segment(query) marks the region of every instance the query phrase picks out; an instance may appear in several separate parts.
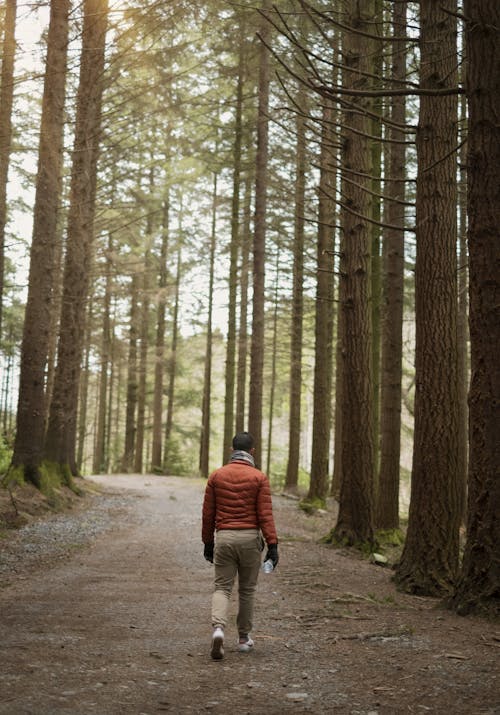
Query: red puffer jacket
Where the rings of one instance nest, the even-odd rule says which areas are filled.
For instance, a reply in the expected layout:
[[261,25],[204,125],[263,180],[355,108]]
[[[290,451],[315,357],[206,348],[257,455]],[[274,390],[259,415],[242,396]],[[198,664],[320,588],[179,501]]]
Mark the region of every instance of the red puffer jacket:
[[276,544],[278,540],[273,516],[271,494],[269,481],[266,475],[257,469],[242,461],[234,461],[214,471],[209,477],[205,492],[202,516],[202,539],[204,543],[214,542],[214,531],[224,529],[261,529],[267,544]]

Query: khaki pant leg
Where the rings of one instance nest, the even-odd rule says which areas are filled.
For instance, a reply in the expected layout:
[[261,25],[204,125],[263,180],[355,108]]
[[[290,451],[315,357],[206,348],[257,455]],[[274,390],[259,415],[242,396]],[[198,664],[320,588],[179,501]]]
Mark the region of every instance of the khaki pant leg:
[[216,542],[214,552],[215,582],[215,589],[212,598],[212,626],[225,628],[227,624],[227,620],[229,601],[234,583],[238,567],[238,555],[233,543],[232,532],[225,530],[217,533]]
[[259,546],[259,539],[258,532],[247,532],[246,538],[241,538],[238,546],[239,560],[238,574],[239,582],[238,586],[239,600],[239,606],[237,620],[238,633],[241,635],[250,633],[252,629],[253,625],[254,601],[261,561],[261,552]]

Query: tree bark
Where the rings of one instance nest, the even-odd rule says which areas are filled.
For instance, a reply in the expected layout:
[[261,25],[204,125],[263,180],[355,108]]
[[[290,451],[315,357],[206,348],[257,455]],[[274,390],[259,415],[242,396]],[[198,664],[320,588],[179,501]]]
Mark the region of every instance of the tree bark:
[[331,155],[333,140],[331,126],[333,115],[331,103],[326,102],[323,111],[318,208],[318,228],[316,270],[315,357],[313,396],[314,401],[313,414],[312,454],[309,499],[325,499],[328,491],[329,459],[332,401],[332,387],[334,288],[334,231],[331,225],[334,212],[333,196],[335,192],[335,176],[331,168]]
[[[419,118],[416,138],[417,158],[415,305],[416,336],[415,365],[416,378],[414,444],[409,521],[405,545],[395,578],[400,588],[413,593],[438,596],[449,592],[457,575],[460,519],[457,476],[458,456],[457,311],[456,245],[457,237],[456,215],[457,199],[456,165],[457,129],[457,95],[421,96]],[[457,82],[456,29],[456,0],[446,0],[437,4],[431,0],[421,0],[420,83],[422,88],[455,87]]]
[[2,63],[0,83],[0,342],[2,336],[5,259],[5,230],[7,219],[7,194],[8,172],[10,159],[12,128],[12,113],[14,78],[15,35],[17,0],[6,0],[5,5],[4,30],[2,53]]
[[140,340],[137,403],[137,418],[136,441],[134,459],[134,471],[142,474],[144,459],[145,422],[146,416],[146,403],[148,360],[149,318],[150,308],[150,301],[149,290],[151,263],[149,246],[151,238],[152,228],[148,217],[148,226],[146,234],[147,247],[145,251],[143,268],[140,328]]
[[270,475],[272,451],[273,425],[276,386],[277,364],[278,315],[279,303],[280,258],[280,247],[278,243],[276,250],[275,280],[272,330],[271,361],[271,381],[269,393],[268,431],[267,438],[267,447],[266,474]]
[[[255,439],[255,460],[258,467],[261,462],[262,446],[261,442],[262,434],[264,346],[265,295],[265,261],[266,239],[268,139],[269,83],[269,60],[267,46],[270,32],[268,20],[263,16],[261,31],[262,41],[260,47],[259,70],[257,140],[254,235],[253,246],[253,298],[249,409],[249,431]],[[264,0],[262,5],[264,13],[270,8],[269,0]]]
[[462,524],[466,524],[467,512],[468,431],[468,406],[467,402],[469,383],[469,344],[468,319],[468,301],[467,297],[468,287],[467,224],[467,116],[466,97],[462,96],[460,104],[460,125],[462,129],[462,138],[459,159],[460,168],[459,197],[459,238],[458,279],[458,316],[457,331],[458,353],[458,401],[459,407],[458,462],[457,477],[459,481],[460,497],[460,504],[459,508]]
[[200,446],[199,470],[201,476],[207,478],[209,474],[211,407],[212,356],[213,328],[214,277],[215,261],[217,205],[218,189],[217,174],[214,172],[213,181],[212,208],[212,222],[210,240],[209,267],[209,284],[207,318],[207,327],[202,407],[202,420]]
[[290,350],[289,436],[288,445],[288,458],[285,485],[286,490],[292,492],[297,491],[300,450],[302,378],[303,307],[304,248],[306,153],[305,119],[301,112],[307,112],[305,87],[299,83],[296,101],[300,111],[296,114],[296,150],[295,173],[294,208],[293,265],[292,308],[290,330],[291,335]]
[[153,424],[152,447],[152,464],[151,468],[153,472],[162,472],[162,447],[163,431],[162,427],[163,407],[164,360],[165,348],[165,332],[167,273],[168,246],[169,236],[169,216],[170,202],[167,187],[167,194],[163,204],[162,229],[162,236],[159,273],[157,318],[154,383]]
[[249,171],[245,180],[245,192],[243,214],[243,229],[240,274],[240,308],[238,342],[238,357],[236,403],[236,432],[244,431],[245,422],[246,389],[247,381],[248,328],[247,324],[248,314],[248,293],[251,238],[251,219],[252,173]]
[[[171,352],[168,369],[169,374],[168,379],[167,401],[168,399],[165,433],[164,468],[166,474],[170,473],[170,468],[169,463],[172,452],[171,446],[173,421],[173,415],[177,366],[177,352],[179,325],[178,322],[179,311],[180,287],[182,267],[182,256],[181,245],[179,244],[177,251],[176,279],[175,286],[175,298],[173,316],[172,333]],[[180,226],[179,235],[182,236],[182,226]]]
[[39,467],[42,457],[46,410],[45,395],[45,372],[49,343],[51,312],[53,308],[53,291],[57,234],[57,220],[61,190],[65,89],[67,60],[69,0],[53,0],[50,11],[40,137],[29,276],[28,294],[23,331],[16,433],[13,460],[13,466],[22,468],[27,479],[40,487]]
[[228,323],[226,347],[225,384],[224,417],[222,456],[222,464],[226,463],[230,457],[232,440],[234,432],[236,343],[236,313],[237,291],[237,269],[240,238],[240,195],[241,173],[242,137],[243,85],[244,55],[243,31],[240,27],[240,42],[236,94],[235,122],[233,156],[233,185],[232,194],[231,217],[230,261],[229,276]]
[[[370,309],[370,251],[371,239],[367,220],[360,218],[369,214],[369,184],[370,156],[367,136],[370,123],[365,111],[369,101],[361,98],[351,102],[358,110],[347,109],[344,114],[344,125],[342,167],[344,181],[342,188],[342,221],[344,241],[340,264],[340,307],[342,311],[344,347],[341,369],[342,381],[342,476],[338,519],[333,536],[337,540],[350,545],[373,543],[373,484],[374,470],[373,459],[371,314]],[[368,78],[362,73],[368,73],[371,67],[370,50],[365,39],[354,31],[367,31],[373,18],[371,0],[362,0],[352,9],[348,24],[354,32],[346,32],[343,50],[346,66],[344,84],[359,89],[367,86]]]
[[122,460],[122,471],[129,472],[133,469],[134,458],[136,427],[137,392],[138,388],[137,357],[138,321],[138,295],[139,289],[137,273],[134,273],[131,280],[130,303],[129,332],[129,337],[127,367],[126,394],[125,423],[125,431],[124,452]]
[[108,389],[111,349],[111,309],[112,287],[112,267],[113,239],[111,231],[108,236],[105,264],[105,284],[103,304],[100,365],[97,419],[93,464],[93,474],[107,473],[108,465],[108,455],[106,454],[107,434],[110,427],[109,422],[107,422],[108,410],[107,402],[108,398]]
[[[377,494],[376,523],[378,528],[387,530],[399,528],[399,489],[400,467],[402,343],[404,284],[404,232],[405,214],[403,202],[405,198],[406,152],[403,142],[404,133],[396,128],[405,124],[405,97],[392,97],[390,113],[391,124],[388,129],[389,148],[388,167],[384,183],[384,192],[387,197],[385,224],[402,228],[385,229],[383,239],[383,295],[382,312],[381,378],[380,463]],[[406,73],[406,44],[404,40],[394,39],[392,46],[392,79],[404,80]],[[406,31],[406,2],[394,3],[392,20],[394,38],[403,37]]]
[[494,0],[465,0],[467,76],[466,81],[469,115],[467,163],[468,175],[469,328],[471,343],[471,381],[469,397],[469,435],[470,441],[467,539],[460,578],[452,603],[459,613],[486,612],[498,617],[500,609],[500,565],[499,561],[500,525],[499,513],[500,497],[499,467],[500,463],[500,367],[498,359],[498,347],[500,343],[500,246],[498,238],[498,217],[500,213],[500,45],[497,38],[500,25],[500,5]]
[[80,368],[83,350],[86,301],[88,297],[93,245],[93,226],[95,207],[98,156],[100,136],[105,46],[107,25],[107,0],[85,0],[82,39],[82,46],[73,156],[63,288],[63,296],[57,365],[44,453],[48,461],[59,465],[64,474],[76,472],[75,445]]
[[[80,471],[85,458],[85,448],[89,430],[88,427],[89,420],[87,419],[89,410],[88,404],[89,400],[90,364],[90,355],[91,351],[90,336],[92,332],[93,316],[93,309],[94,305],[92,297],[89,302],[85,319],[85,345],[82,369],[80,373],[79,405],[78,414],[77,446],[76,463]],[[92,424],[96,424],[98,420],[92,420]],[[94,443],[97,437],[94,432]]]
[[[381,318],[382,284],[381,229],[380,225],[382,209],[380,196],[382,180],[382,124],[381,119],[383,112],[383,101],[380,96],[373,99],[371,110],[376,117],[372,115],[370,132],[373,138],[370,145],[371,163],[370,173],[371,177],[371,218],[373,222],[370,227],[371,237],[371,298],[372,312],[371,319],[372,325],[373,399],[373,410],[372,414],[373,430],[374,463],[376,476],[379,457],[380,398],[381,366]],[[375,76],[373,82],[382,82],[383,72],[383,52],[384,48],[382,40],[375,40],[372,62],[372,71]],[[373,0],[374,23],[372,33],[382,36],[383,12],[383,5],[382,0]]]

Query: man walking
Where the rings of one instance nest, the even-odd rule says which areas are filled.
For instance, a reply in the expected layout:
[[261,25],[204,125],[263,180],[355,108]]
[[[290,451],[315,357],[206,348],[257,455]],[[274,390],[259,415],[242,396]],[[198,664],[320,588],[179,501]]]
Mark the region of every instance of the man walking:
[[237,573],[239,604],[237,619],[238,639],[238,651],[248,653],[254,645],[251,635],[255,592],[261,561],[261,552],[263,548],[262,534],[267,544],[266,560],[271,559],[275,568],[278,563],[278,540],[273,516],[270,486],[267,476],[254,467],[254,440],[249,432],[240,432],[235,435],[232,442],[233,450],[229,463],[213,472],[208,479],[204,497],[202,517],[202,540],[204,544],[204,558],[215,564],[215,588],[212,599],[212,625],[214,629],[212,638],[211,657],[216,660],[222,659],[224,654],[224,630],[226,626],[229,601]]

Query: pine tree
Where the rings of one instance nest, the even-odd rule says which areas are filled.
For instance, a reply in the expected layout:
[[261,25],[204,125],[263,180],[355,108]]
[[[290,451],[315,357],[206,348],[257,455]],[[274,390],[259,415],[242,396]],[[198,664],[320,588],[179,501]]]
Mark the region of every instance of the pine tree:
[[67,479],[78,472],[75,454],[76,425],[80,370],[84,344],[85,309],[89,290],[93,240],[98,156],[101,127],[101,115],[106,31],[107,27],[107,0],[85,0],[82,39],[82,47],[72,163],[72,170],[63,285],[63,297],[56,374],[44,451],[45,458],[61,470]]
[[16,433],[13,460],[13,466],[23,470],[25,478],[40,486],[41,478],[39,468],[41,463],[45,426],[45,372],[49,343],[57,235],[57,221],[61,190],[63,136],[68,34],[69,0],[53,0],[51,4],[48,36],[37,175],[30,263],[28,293],[21,350],[21,364]]
[[499,452],[500,416],[499,402],[500,370],[498,359],[498,346],[500,342],[500,247],[498,239],[498,216],[500,212],[500,129],[498,118],[500,114],[500,44],[497,37],[500,24],[500,5],[494,0],[465,0],[464,9],[466,20],[465,47],[467,62],[466,86],[469,112],[467,163],[468,181],[468,233],[471,363],[471,380],[469,400],[470,416],[470,445],[467,538],[461,575],[451,604],[462,614],[474,611],[499,615],[500,589],[499,551],[500,533],[499,507],[500,501]]
[[[425,595],[440,595],[450,591],[458,571],[459,493],[457,481],[458,438],[457,329],[457,276],[456,246],[457,236],[456,215],[457,195],[456,176],[457,112],[456,1],[450,0],[437,4],[430,0],[422,0],[420,7],[420,88],[429,92],[420,97],[419,119],[416,137],[417,149],[416,239],[417,245],[415,276],[416,305],[415,309],[416,331],[415,366],[416,375],[414,444],[409,521],[404,551],[396,572],[396,581],[404,590]],[[441,90],[448,90],[450,94],[440,94]]]

